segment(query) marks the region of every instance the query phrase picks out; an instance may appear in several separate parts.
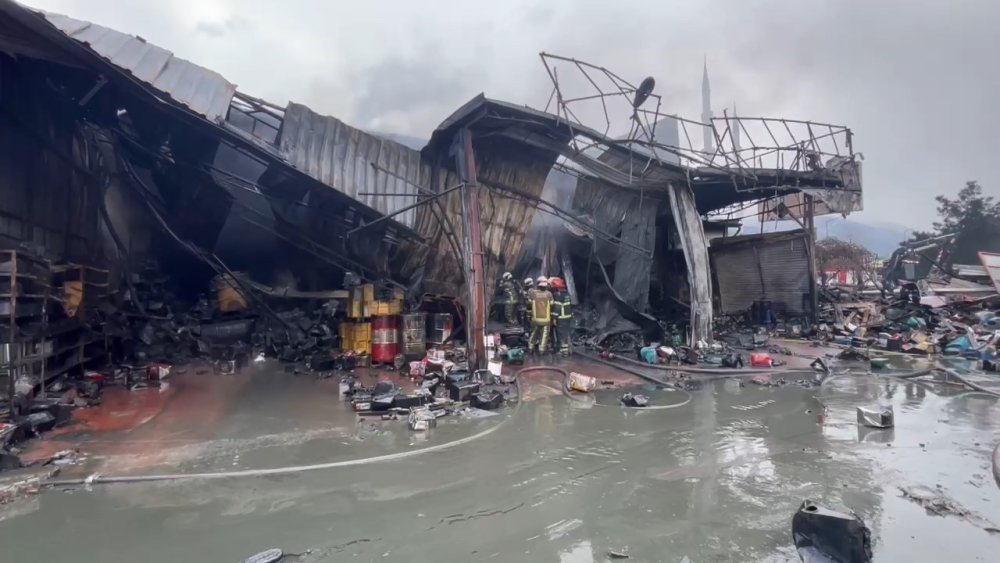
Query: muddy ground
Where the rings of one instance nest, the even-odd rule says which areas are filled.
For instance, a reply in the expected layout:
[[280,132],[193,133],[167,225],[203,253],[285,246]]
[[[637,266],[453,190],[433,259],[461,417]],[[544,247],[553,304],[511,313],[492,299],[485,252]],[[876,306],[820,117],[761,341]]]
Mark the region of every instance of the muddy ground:
[[[180,378],[168,400],[119,397],[95,424],[54,436],[34,452],[76,444],[89,455],[81,466],[64,471],[68,477],[99,471],[116,475],[248,471],[406,453],[414,454],[370,463],[265,475],[54,488],[24,500],[0,522],[2,561],[219,561],[237,561],[270,547],[308,554],[288,561],[606,561],[608,550],[627,551],[633,561],[796,561],[789,530],[790,518],[804,498],[855,511],[872,527],[877,561],[991,561],[999,547],[1000,493],[990,475],[990,453],[1000,431],[997,399],[944,386],[856,372],[833,378],[821,387],[763,387],[734,380],[713,380],[688,391],[647,389],[659,410],[625,410],[616,405],[622,386],[639,385],[637,379],[619,379],[614,390],[599,391],[595,401],[575,401],[561,392],[558,375],[534,374],[524,380],[524,400],[493,418],[450,421],[424,435],[410,433],[403,424],[358,420],[337,398],[334,382],[274,373],[268,366],[232,379],[211,375],[188,385]],[[881,401],[895,405],[896,429],[858,429],[853,408]],[[415,451],[471,437],[470,442],[421,454]]]

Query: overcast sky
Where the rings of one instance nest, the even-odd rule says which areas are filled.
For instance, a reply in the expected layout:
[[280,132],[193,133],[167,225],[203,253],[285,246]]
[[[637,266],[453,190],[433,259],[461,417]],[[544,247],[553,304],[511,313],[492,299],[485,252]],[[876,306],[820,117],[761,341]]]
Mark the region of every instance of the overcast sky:
[[400,0],[27,0],[28,4],[136,34],[198,64],[220,72],[245,92],[277,102],[298,101],[362,128],[425,137],[444,118],[477,93],[542,108],[551,86],[537,55],[541,51],[568,55],[605,66],[637,84],[646,75],[654,76],[666,110],[698,119],[702,62],[707,56],[716,114],[735,100],[741,116],[781,116],[847,125],[855,131],[855,149],[864,154],[865,212],[858,219],[926,228],[935,216],[934,194],[954,194],[968,179],[978,179],[987,191],[999,196],[1000,68],[1000,3],[995,0],[666,1],[466,0],[452,2]]

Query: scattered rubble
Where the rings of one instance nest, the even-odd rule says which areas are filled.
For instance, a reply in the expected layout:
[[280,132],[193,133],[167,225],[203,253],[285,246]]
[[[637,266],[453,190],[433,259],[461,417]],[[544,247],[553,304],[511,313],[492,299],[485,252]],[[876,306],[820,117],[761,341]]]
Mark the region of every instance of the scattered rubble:
[[515,378],[495,377],[484,369],[470,374],[464,369],[452,369],[446,374],[440,371],[429,371],[420,376],[416,388],[409,392],[405,392],[391,381],[384,380],[367,387],[360,385],[356,376],[348,375],[341,379],[341,394],[359,416],[377,416],[386,421],[405,418],[410,429],[414,431],[426,431],[436,426],[438,418],[451,415],[470,414],[477,416],[500,408],[514,397],[517,383]]
[[921,506],[930,514],[936,516],[953,516],[970,523],[992,534],[1000,534],[1000,528],[984,516],[973,511],[963,506],[953,499],[949,497],[940,489],[932,489],[925,487],[906,487],[900,486],[899,489],[903,497]]
[[856,359],[871,360],[873,369],[882,369],[886,360],[869,355],[870,349],[913,354],[960,356],[989,363],[994,358],[1000,334],[997,330],[998,309],[989,308],[998,296],[970,297],[979,293],[964,294],[962,289],[971,290],[970,284],[960,285],[963,280],[937,277],[902,283],[897,292],[871,294],[864,291],[844,288],[824,289],[820,291],[820,309],[814,335],[818,340],[855,348]]

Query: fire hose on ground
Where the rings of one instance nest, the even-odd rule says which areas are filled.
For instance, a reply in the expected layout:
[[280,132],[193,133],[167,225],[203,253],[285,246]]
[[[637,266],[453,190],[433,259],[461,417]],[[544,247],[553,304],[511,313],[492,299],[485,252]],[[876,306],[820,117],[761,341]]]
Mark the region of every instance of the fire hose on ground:
[[[623,356],[615,354],[611,354],[608,359],[619,360],[645,368],[663,371],[672,371],[685,373],[709,375],[740,376],[768,375],[777,374],[802,373],[816,374],[816,371],[810,368],[793,368],[783,367],[761,368],[701,368],[689,366],[674,366],[655,364],[649,364]],[[575,352],[580,356],[622,369],[622,365],[579,352]],[[629,372],[651,380],[656,380],[647,375],[629,371]]]
[[[692,399],[691,394],[684,390],[674,389],[672,391],[684,393],[686,397],[683,401],[677,403],[666,405],[652,405],[643,407],[622,405],[607,405],[598,403],[595,401],[581,401],[578,394],[574,394],[569,386],[570,372],[562,368],[551,366],[533,366],[519,370],[518,375],[529,372],[538,371],[553,371],[562,375],[561,388],[563,394],[571,400],[595,406],[610,407],[615,407],[640,410],[663,410],[677,408],[681,407],[689,403]],[[652,379],[645,378],[658,384],[663,385],[663,383]]]
[[[669,366],[654,364],[648,364],[624,356],[611,354],[608,359],[618,360],[644,368],[695,374],[728,376],[733,377],[743,377],[759,375],[806,373],[815,374],[816,370],[802,368],[699,368],[688,366]],[[993,396],[1000,397],[1000,392],[991,390],[965,378],[955,370],[939,364],[933,367],[902,374],[895,374],[885,376],[897,379],[910,379],[922,377],[941,371],[960,383],[977,392]],[[656,383],[663,384],[662,380],[636,370],[629,369],[619,363],[610,361],[577,351],[577,355],[633,374]],[[845,374],[835,374],[840,376]]]
[[[44,486],[75,486],[96,484],[133,483],[159,481],[167,481],[248,477],[256,477],[300,473],[317,470],[329,469],[388,461],[393,461],[450,448],[468,443],[493,433],[514,417],[520,409],[522,402],[522,391],[520,383],[516,376],[517,403],[512,414],[499,423],[483,431],[467,437],[420,449],[371,457],[306,465],[288,466],[275,468],[212,472],[121,476],[106,476],[94,474],[86,478],[75,479],[50,480],[43,483]],[[526,368],[516,373],[518,377],[523,371],[537,368]]]
[[[421,449],[365,458],[304,465],[289,466],[274,468],[211,472],[120,476],[93,474],[86,478],[51,480],[44,482],[42,485],[52,487],[128,483],[208,479],[218,479],[282,475],[368,464],[389,461],[393,461],[451,448],[468,443],[493,433],[503,426],[519,412],[523,399],[523,390],[519,379],[522,374],[538,371],[554,371],[563,375],[563,388],[569,372],[560,368],[545,366],[534,366],[521,369],[516,373],[515,386],[517,393],[517,402],[511,415],[499,423],[474,435]],[[689,394],[683,403],[644,408],[649,409],[677,408],[692,400]]]

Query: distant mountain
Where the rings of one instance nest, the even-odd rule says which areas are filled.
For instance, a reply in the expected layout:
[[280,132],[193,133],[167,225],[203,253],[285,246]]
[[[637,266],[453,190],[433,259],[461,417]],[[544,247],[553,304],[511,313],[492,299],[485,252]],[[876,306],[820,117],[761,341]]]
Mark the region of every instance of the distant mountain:
[[[890,223],[861,221],[849,218],[845,219],[838,216],[822,216],[816,218],[816,231],[818,239],[829,238],[836,238],[857,243],[876,253],[880,257],[888,256],[897,248],[899,244],[912,230],[902,226]],[[765,232],[773,232],[791,230],[799,228],[798,224],[793,221],[766,222],[764,228]],[[755,220],[745,220],[742,234],[748,234],[760,232],[760,223]]]

